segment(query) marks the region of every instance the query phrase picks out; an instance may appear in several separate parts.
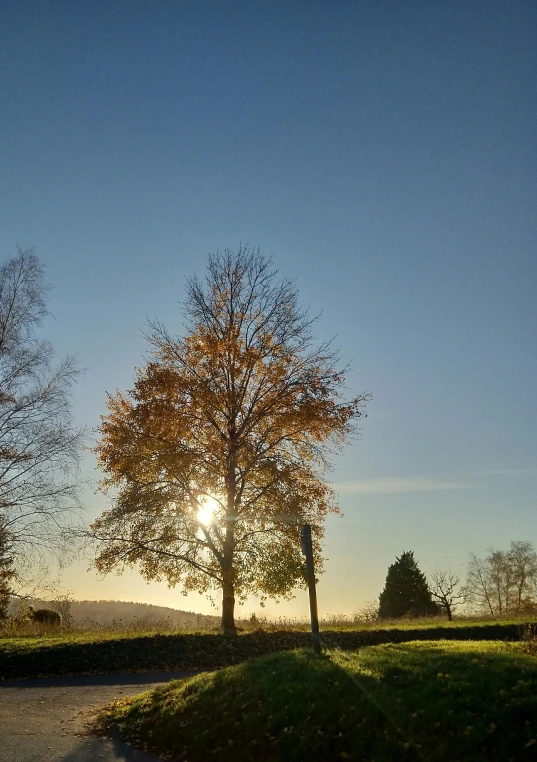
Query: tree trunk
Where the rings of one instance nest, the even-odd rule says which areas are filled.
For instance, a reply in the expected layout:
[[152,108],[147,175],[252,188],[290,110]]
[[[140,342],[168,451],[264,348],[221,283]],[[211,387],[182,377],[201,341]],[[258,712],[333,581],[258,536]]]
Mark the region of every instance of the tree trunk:
[[222,584],[222,607],[221,630],[223,635],[228,636],[236,636],[237,632],[234,619],[234,611],[235,603],[234,586],[231,574],[225,572]]
[[445,608],[446,606],[446,610],[448,621],[452,622],[452,612],[450,604],[446,603]]
[[235,597],[234,592],[235,585],[233,564],[234,558],[234,538],[236,518],[236,481],[235,462],[237,450],[235,424],[233,419],[229,427],[229,439],[230,445],[226,478],[227,503],[225,536],[224,541],[222,564],[222,609],[221,632],[226,636],[237,636],[234,618]]

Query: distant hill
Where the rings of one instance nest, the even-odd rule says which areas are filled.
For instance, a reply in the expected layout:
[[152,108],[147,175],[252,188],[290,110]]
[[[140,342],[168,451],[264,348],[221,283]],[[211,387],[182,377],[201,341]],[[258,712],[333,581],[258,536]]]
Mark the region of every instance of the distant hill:
[[[218,626],[220,622],[219,616],[206,615],[155,605],[142,603],[119,601],[72,601],[69,607],[69,612],[74,626],[119,626],[133,624],[154,624],[166,622],[173,626],[196,629]],[[57,610],[65,615],[64,602],[59,605],[53,601],[40,601],[36,600],[31,603],[36,608],[49,608]]]

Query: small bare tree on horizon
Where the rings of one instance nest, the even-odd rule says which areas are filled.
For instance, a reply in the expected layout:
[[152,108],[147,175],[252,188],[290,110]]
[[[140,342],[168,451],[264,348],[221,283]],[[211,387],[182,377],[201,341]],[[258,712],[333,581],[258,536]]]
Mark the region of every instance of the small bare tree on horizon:
[[448,621],[452,621],[453,617],[453,609],[458,606],[466,604],[467,594],[465,589],[461,584],[459,575],[450,570],[436,568],[428,578],[428,583],[431,594],[446,614]]

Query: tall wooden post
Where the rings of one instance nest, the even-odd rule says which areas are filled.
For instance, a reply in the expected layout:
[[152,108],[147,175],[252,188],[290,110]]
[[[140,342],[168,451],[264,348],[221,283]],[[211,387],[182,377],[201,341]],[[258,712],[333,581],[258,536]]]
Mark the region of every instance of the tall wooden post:
[[311,525],[306,523],[301,529],[302,552],[306,559],[306,565],[307,579],[309,591],[310,609],[312,639],[313,649],[315,653],[320,653],[321,649],[318,617],[314,565],[312,544]]

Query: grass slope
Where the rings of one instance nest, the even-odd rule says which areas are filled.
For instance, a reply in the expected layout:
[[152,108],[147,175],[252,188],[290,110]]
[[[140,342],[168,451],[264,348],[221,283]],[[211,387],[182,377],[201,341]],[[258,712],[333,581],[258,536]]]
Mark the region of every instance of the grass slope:
[[514,761],[535,760],[537,751],[537,657],[527,645],[484,642],[466,643],[438,641],[376,646],[355,652],[333,651],[319,657],[303,650],[265,656],[242,665],[172,683],[129,700],[118,701],[100,711],[99,728],[104,732],[113,725],[118,727],[123,737],[136,745],[153,750],[177,760],[235,762],[258,759],[297,762],[307,760],[374,760],[378,762],[409,760],[476,762],[483,760]]
[[[259,632],[242,633],[238,638],[230,639],[214,633],[165,634],[155,633],[129,635],[124,633],[69,633],[39,637],[0,638],[0,679],[52,676],[171,670],[213,669],[240,663],[248,659],[270,653],[310,646],[309,633],[292,631],[274,632]],[[389,642],[403,642],[413,640],[520,640],[532,625],[502,624],[446,628],[387,629],[321,632],[322,642],[326,648],[352,649]]]

